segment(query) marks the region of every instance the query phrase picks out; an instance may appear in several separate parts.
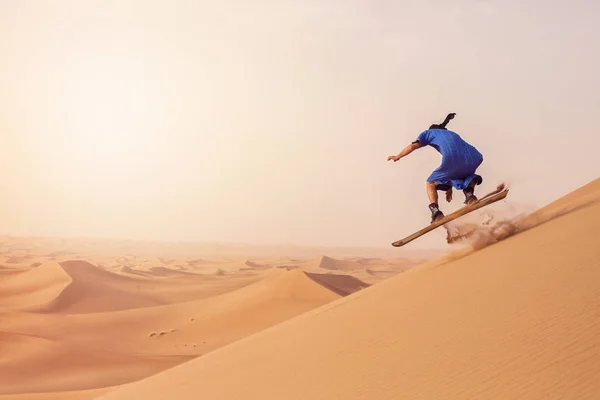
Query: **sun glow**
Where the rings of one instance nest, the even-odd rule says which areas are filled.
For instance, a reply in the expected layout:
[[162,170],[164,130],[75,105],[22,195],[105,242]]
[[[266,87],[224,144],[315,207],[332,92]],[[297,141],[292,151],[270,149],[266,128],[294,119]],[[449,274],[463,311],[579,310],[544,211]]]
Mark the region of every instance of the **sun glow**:
[[157,97],[151,81],[145,79],[143,66],[135,67],[119,64],[116,60],[111,63],[91,63],[78,65],[77,69],[71,72],[65,92],[64,106],[65,110],[66,132],[75,151],[85,155],[87,162],[100,162],[106,165],[117,164],[121,170],[125,166],[133,167],[140,164],[135,158],[142,148],[151,144],[153,122],[157,121]]

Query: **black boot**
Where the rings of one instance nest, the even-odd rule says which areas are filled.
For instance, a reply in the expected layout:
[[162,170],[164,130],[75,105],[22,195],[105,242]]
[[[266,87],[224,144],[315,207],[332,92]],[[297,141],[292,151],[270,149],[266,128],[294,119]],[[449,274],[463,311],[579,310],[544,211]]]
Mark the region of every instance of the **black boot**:
[[463,191],[465,198],[464,204],[470,205],[475,203],[479,200],[477,198],[474,194],[474,188],[470,187],[466,187]]
[[431,212],[431,223],[433,223],[438,220],[444,217],[444,215],[439,209],[439,207],[437,203],[432,203],[428,206]]

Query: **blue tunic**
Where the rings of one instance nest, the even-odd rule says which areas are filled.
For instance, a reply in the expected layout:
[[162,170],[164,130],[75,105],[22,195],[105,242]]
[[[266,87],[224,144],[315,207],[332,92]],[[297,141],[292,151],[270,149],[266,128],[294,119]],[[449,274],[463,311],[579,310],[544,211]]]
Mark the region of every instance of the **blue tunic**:
[[482,177],[474,173],[483,161],[483,156],[476,148],[465,141],[456,133],[452,131],[444,129],[430,129],[422,132],[417,139],[420,143],[422,147],[428,145],[436,149],[442,156],[442,161],[440,166],[431,173],[427,180],[429,182],[438,182],[438,190],[447,190],[452,186],[459,190],[465,189],[474,178],[478,184],[482,184]]

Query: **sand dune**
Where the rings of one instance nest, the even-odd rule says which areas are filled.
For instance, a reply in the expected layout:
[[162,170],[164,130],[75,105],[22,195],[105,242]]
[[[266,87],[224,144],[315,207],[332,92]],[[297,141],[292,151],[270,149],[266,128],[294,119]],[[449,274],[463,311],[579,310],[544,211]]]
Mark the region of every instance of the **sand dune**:
[[525,216],[520,215],[508,217],[499,212],[498,216],[493,210],[487,211],[487,221],[483,224],[468,222],[457,222],[448,231],[447,239],[448,243],[467,242],[472,250],[478,250],[503,239],[535,227],[573,211],[593,205],[600,201],[596,190],[600,180],[596,180],[588,184]]
[[[301,271],[277,271],[250,285],[231,292],[197,301],[166,306],[112,313],[107,313],[102,316],[71,318],[67,321],[60,321],[52,324],[54,328],[44,328],[46,334],[60,335],[60,332],[71,330],[84,334],[87,343],[94,343],[120,351],[131,350],[156,354],[201,354],[243,337],[280,321],[336,299],[338,295],[311,280]],[[118,343],[106,343],[106,338],[94,332],[99,324],[107,326],[119,326],[125,328]],[[151,333],[156,333],[152,340],[146,340]],[[26,329],[20,325],[19,330]]]
[[380,270],[385,270],[389,272],[399,272],[410,269],[412,267],[426,261],[426,260],[398,258],[394,259],[369,258],[355,257],[343,259],[335,259],[324,255],[320,260],[319,267],[325,270],[348,272],[366,271],[367,269]]
[[53,299],[46,304],[28,309],[33,312],[58,313],[75,314],[80,313],[101,312],[153,306],[164,304],[159,297],[136,290],[136,285],[140,285],[141,281],[112,273],[101,269],[85,261],[66,261],[59,264],[67,275],[71,278],[71,282]]
[[361,270],[365,268],[361,260],[337,260],[327,256],[323,256],[320,263],[320,267],[328,270],[347,271],[352,271]]
[[144,271],[142,271],[135,269],[130,266],[121,266],[119,270],[122,274],[129,275],[134,275],[147,277],[151,276],[151,275]]
[[273,266],[265,263],[258,263],[250,260],[246,260],[245,263],[245,265],[249,267],[252,270],[264,270],[268,269],[273,268]]
[[153,267],[149,269],[149,274],[153,276],[162,277],[176,277],[174,276],[180,277],[186,275],[194,275],[196,274],[180,269],[174,269],[163,267]]
[[[4,329],[19,333],[7,333],[0,341],[11,348],[10,355],[0,351],[0,376],[5,377],[5,382],[0,377],[0,394],[31,392],[78,390],[118,385],[138,379],[206,353],[336,299],[340,296],[317,283],[300,271],[275,270],[267,273],[261,280],[227,293],[195,301],[109,312],[66,315],[57,312],[44,314],[16,313],[0,315]],[[40,372],[55,361],[59,354],[65,365],[37,380],[33,375],[21,376],[28,368]],[[77,262],[65,263],[64,269],[70,273],[76,268],[75,281],[94,267]],[[97,281],[120,280],[120,276],[105,277],[106,272],[92,271]],[[94,380],[95,373],[102,377]]]
[[368,274],[376,277],[389,278],[397,274],[395,271],[391,271],[387,269],[366,268],[365,271]]
[[203,274],[215,274],[220,270],[227,276],[235,276],[240,269],[249,267],[243,261],[248,261],[257,265],[274,268],[279,266],[298,267],[304,270],[311,268],[311,272],[327,272],[318,265],[323,255],[341,259],[349,259],[358,258],[369,259],[380,258],[384,263],[400,254],[406,259],[416,261],[439,256],[438,252],[388,249],[317,247],[308,247],[284,245],[272,246],[252,246],[232,244],[188,243],[164,243],[137,241],[84,238],[37,238],[0,236],[0,264],[8,265],[4,262],[15,257],[25,262],[18,264],[8,264],[13,267],[26,268],[40,262],[80,260],[89,262],[101,268],[118,272],[125,267],[135,271],[147,272],[153,267],[166,267],[170,269]]
[[[105,351],[98,351],[92,348],[77,347],[37,337],[11,333],[0,332],[0,343],[1,363],[0,386],[2,394],[18,393],[26,389],[31,392],[62,390],[65,386],[72,390],[85,389],[89,387],[99,387],[122,383],[141,378],[177,364],[190,358],[185,356],[166,356],[162,357],[150,356],[113,354]],[[8,363],[11,368],[3,368]]]
[[343,259],[335,259],[331,257],[323,256],[314,267],[309,269],[305,267],[303,269],[308,272],[319,273],[329,273],[334,272],[349,275],[368,284],[374,284],[408,270],[426,261],[422,259],[415,259],[397,258],[389,259],[373,258],[351,257]]
[[342,296],[346,296],[357,291],[361,290],[370,286],[369,284],[349,275],[333,274],[320,274],[307,272],[306,275],[311,279],[328,289]]
[[[0,238],[3,253],[0,268],[0,400],[121,398],[318,399],[392,398],[415,399],[592,399],[600,390],[600,324],[596,323],[600,302],[597,288],[600,281],[600,238],[592,224],[600,218],[600,180],[595,181],[522,219],[493,220],[489,226],[473,225],[476,235],[465,236],[462,242],[473,245],[418,266],[425,258],[406,258],[406,251],[383,252],[333,251],[325,257],[322,249],[310,250],[283,246],[270,255],[266,247],[252,250],[219,245],[143,244],[122,241]],[[500,220],[511,228],[501,233],[491,230]],[[383,253],[399,255],[395,258],[383,258]]]
[[58,263],[49,262],[32,269],[21,271],[17,274],[14,269],[11,273],[10,278],[6,279],[0,287],[0,309],[4,308],[17,306],[23,308],[49,303],[58,296],[66,287],[72,283],[72,279]]
[[[531,224],[511,237],[452,261],[436,261],[394,277],[188,362],[138,382],[126,385],[98,398],[110,400],[143,398],[148,399],[282,399],[529,399],[597,399],[600,394],[600,236],[596,224],[600,219],[600,180],[596,180],[582,190],[542,210],[541,224]],[[565,205],[581,200],[586,192],[585,206],[565,209]]]
[[[68,314],[95,313],[158,306],[213,296],[257,281],[261,276],[240,276],[225,282],[216,282],[208,286],[206,278],[195,274],[161,269],[143,273],[131,270],[129,274],[119,274],[107,271],[81,260],[73,260],[59,263],[46,263],[36,268],[18,274],[13,272],[10,277],[4,278],[5,284],[0,287],[0,309],[7,308],[38,313],[57,313]],[[186,279],[157,280],[155,276],[183,277]]]

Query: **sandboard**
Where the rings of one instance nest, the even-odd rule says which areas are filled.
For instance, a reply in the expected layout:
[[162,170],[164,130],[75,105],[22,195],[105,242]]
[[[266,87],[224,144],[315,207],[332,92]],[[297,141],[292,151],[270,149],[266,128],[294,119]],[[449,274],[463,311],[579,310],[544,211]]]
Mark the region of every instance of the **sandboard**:
[[493,191],[487,194],[474,203],[463,207],[435,222],[403,239],[393,242],[391,246],[400,247],[441,226],[451,221],[478,209],[496,202],[503,199],[507,196],[509,189],[505,188],[505,184],[501,184]]

